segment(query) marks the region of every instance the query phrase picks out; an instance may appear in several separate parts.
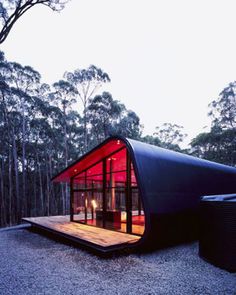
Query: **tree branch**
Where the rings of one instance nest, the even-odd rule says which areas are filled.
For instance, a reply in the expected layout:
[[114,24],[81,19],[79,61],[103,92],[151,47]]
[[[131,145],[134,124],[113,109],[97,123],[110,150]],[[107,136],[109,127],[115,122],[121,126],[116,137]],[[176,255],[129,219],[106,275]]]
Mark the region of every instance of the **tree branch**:
[[[17,5],[13,13],[6,20],[4,17],[5,22],[0,32],[0,44],[1,44],[5,41],[9,34],[13,26],[18,19],[28,10],[38,4],[46,5],[48,7],[55,11],[56,10],[60,10],[59,8],[57,9],[56,8],[52,6],[53,2],[52,0],[39,0],[33,1],[35,0],[30,0],[26,1],[22,6],[22,0],[20,0]],[[58,0],[58,3],[53,3],[56,5],[60,5],[61,9],[63,9],[64,5],[70,0],[67,0],[62,2]]]

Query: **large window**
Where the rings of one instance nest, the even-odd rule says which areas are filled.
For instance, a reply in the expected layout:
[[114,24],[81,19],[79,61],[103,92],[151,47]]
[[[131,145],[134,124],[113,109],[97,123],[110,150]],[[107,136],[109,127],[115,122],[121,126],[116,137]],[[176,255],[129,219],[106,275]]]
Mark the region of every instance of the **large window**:
[[71,186],[72,208],[72,220],[77,222],[100,227],[117,231],[142,235],[144,231],[144,227],[145,223],[143,210],[139,194],[135,173],[126,148],[122,147],[88,168],[82,171],[72,178]]

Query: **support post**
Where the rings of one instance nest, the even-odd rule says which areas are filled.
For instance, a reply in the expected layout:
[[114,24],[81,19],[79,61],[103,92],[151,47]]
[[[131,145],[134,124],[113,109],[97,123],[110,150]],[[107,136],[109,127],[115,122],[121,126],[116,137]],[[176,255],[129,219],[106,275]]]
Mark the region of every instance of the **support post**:
[[110,164],[110,180],[111,196],[111,208],[109,209],[113,210],[117,209],[116,208],[115,191],[115,182],[113,170],[113,161],[114,161],[111,157]]
[[92,201],[91,208],[92,220],[94,220],[94,183],[92,179],[92,193],[91,191],[92,195]]
[[102,215],[103,221],[103,228],[107,227],[106,226],[106,216],[107,206],[106,189],[106,159],[103,159],[103,211]]
[[138,191],[138,215],[141,215],[141,201],[140,196]]
[[130,156],[128,151],[127,149],[126,156],[127,159],[126,164],[126,211],[127,227],[126,229],[127,233],[131,234],[132,232],[132,204],[131,185],[131,161]]
[[85,173],[85,185],[84,200],[85,215],[85,223],[87,223],[87,209],[88,205],[87,190],[87,170]]
[[74,195],[73,184],[73,180],[74,180],[72,176],[70,179],[70,221],[73,222],[74,220],[73,216],[74,214],[73,210],[74,208],[74,204],[73,206],[74,202]]

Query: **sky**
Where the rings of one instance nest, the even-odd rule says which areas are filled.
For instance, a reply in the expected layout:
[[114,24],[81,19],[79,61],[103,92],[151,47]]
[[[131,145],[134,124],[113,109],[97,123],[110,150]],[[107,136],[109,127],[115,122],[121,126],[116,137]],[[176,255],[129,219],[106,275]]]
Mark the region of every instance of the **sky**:
[[[209,103],[218,97],[219,93],[231,82],[236,80],[236,43],[235,39],[236,17],[236,0],[223,0],[164,0],[71,0],[63,11],[57,13],[44,6],[36,6],[21,17],[0,49],[4,51],[7,59],[31,66],[41,73],[43,82],[52,83],[62,78],[65,71],[72,71],[78,68],[87,68],[91,63],[101,68],[109,74],[111,82],[101,89],[111,92],[113,98],[125,104],[127,108],[136,112],[144,126],[144,135],[155,133],[155,127],[167,122],[182,125],[188,136],[186,144],[199,133],[208,130],[205,126],[210,126],[210,120],[207,116]],[[79,112],[83,105],[78,105]]]

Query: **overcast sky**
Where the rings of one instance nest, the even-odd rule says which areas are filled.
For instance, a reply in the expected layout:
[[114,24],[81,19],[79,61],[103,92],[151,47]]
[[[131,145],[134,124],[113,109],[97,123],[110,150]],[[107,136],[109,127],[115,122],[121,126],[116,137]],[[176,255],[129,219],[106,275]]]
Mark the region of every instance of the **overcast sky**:
[[61,79],[65,71],[86,67],[91,64],[100,67],[110,75],[112,82],[104,90],[110,91],[115,99],[119,100],[138,114],[144,127],[144,134],[152,134],[155,130],[155,126],[168,122],[183,125],[190,139],[204,130],[203,127],[210,124],[207,114],[209,103],[216,98],[223,88],[236,79],[236,44],[235,39],[236,17],[236,0],[231,0],[136,0],[71,0],[63,11],[58,14],[43,6],[36,6],[25,14],[16,24],[5,43],[0,48],[4,51],[8,60],[16,61],[24,65],[30,65],[40,72],[44,82],[53,83]]

